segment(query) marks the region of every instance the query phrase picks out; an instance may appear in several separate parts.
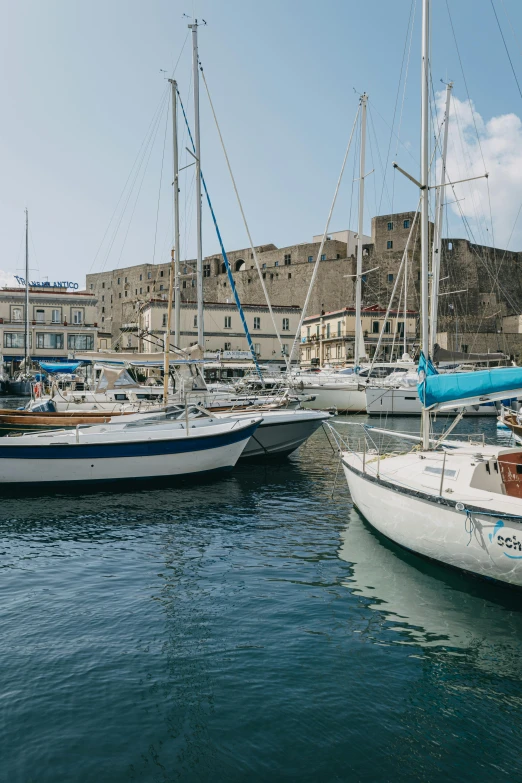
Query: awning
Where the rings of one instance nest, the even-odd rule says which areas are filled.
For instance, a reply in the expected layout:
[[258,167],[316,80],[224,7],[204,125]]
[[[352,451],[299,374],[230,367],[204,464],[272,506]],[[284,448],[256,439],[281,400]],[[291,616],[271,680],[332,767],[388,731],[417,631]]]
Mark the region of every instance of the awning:
[[48,362],[40,361],[36,360],[42,369],[43,370],[48,373],[60,373],[73,374],[82,363],[83,362],[78,361],[72,362]]

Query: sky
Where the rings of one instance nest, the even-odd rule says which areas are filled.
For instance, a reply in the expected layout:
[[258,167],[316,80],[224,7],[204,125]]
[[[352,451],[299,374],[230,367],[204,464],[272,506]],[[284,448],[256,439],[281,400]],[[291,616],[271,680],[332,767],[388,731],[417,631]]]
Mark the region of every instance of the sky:
[[[289,245],[310,240],[324,228],[361,92],[369,94],[365,233],[371,233],[371,216],[414,209],[419,195],[415,186],[391,168],[393,159],[417,177],[419,168],[420,0],[263,0],[147,0],[23,0],[0,0],[0,284],[11,284],[24,270],[24,208],[30,211],[30,280],[70,280],[84,285],[85,274],[142,263],[168,261],[172,239],[172,141],[166,76],[174,72],[190,120],[193,124],[191,44],[185,14],[207,21],[199,29],[200,57],[255,244]],[[447,175],[453,180],[489,173],[489,178],[458,186],[447,198],[445,234],[522,251],[522,122],[522,98],[493,12],[495,8],[517,79],[522,85],[522,4],[515,0],[456,0],[435,0],[432,5],[433,134],[440,118],[445,80],[454,82]],[[201,164],[227,249],[246,247],[248,243],[203,83],[201,87]],[[356,177],[358,143],[353,143],[330,231],[357,226]],[[195,256],[194,166],[181,173],[181,257]],[[220,252],[207,207],[203,210],[203,255]],[[186,133],[180,123],[180,166],[189,165]]]

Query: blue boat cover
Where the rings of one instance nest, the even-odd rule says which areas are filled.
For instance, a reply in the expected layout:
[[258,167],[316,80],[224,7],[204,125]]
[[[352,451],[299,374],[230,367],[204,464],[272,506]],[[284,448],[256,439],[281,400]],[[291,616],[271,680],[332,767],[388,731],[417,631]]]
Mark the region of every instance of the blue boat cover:
[[422,353],[419,362],[419,378],[418,391],[419,397],[425,408],[432,408],[450,402],[456,402],[473,398],[479,398],[522,389],[522,367],[498,368],[471,372],[438,374],[430,361],[426,362]]
[[67,362],[58,362],[54,363],[41,361],[39,363],[41,368],[46,372],[50,373],[54,373],[58,372],[71,374],[75,372],[76,370],[82,363],[81,361]]

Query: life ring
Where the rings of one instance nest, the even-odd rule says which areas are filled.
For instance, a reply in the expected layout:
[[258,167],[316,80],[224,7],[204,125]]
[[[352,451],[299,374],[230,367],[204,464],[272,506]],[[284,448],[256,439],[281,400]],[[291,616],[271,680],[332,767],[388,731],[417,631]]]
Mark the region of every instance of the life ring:
[[36,382],[34,386],[34,394],[35,398],[40,398],[42,393],[42,386],[40,382]]

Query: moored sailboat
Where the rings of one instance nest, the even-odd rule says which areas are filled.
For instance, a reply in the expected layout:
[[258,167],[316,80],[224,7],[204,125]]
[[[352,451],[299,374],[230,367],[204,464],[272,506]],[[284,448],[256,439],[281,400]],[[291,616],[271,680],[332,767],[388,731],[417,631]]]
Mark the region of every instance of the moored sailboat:
[[430,437],[430,413],[521,396],[522,392],[522,369],[515,367],[449,375],[438,374],[429,359],[428,280],[429,227],[428,222],[428,170],[429,0],[423,0],[422,46],[421,223],[421,309],[422,343],[418,391],[422,406],[422,431],[420,448],[403,454],[342,450],[342,464],[354,503],[372,526],[398,544],[417,553],[474,574],[516,586],[522,585],[522,451],[479,443],[447,442],[447,433],[438,441]]

